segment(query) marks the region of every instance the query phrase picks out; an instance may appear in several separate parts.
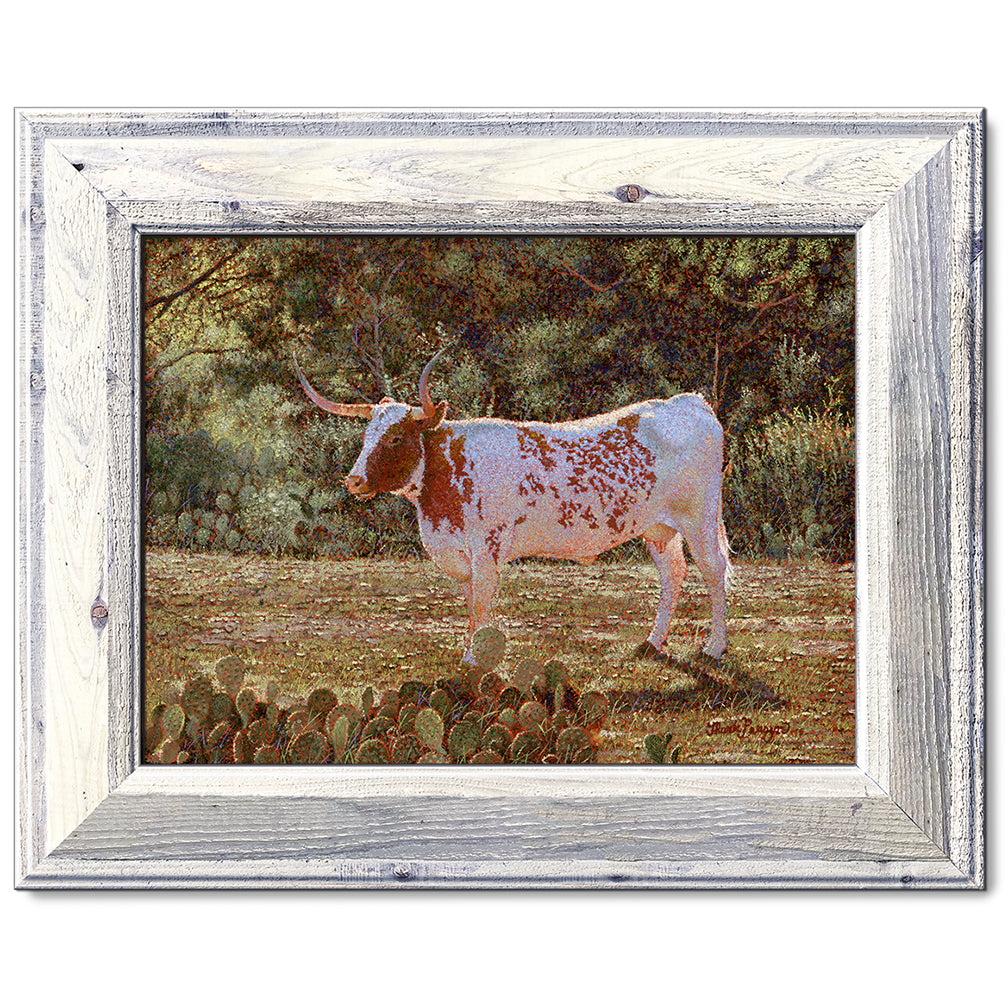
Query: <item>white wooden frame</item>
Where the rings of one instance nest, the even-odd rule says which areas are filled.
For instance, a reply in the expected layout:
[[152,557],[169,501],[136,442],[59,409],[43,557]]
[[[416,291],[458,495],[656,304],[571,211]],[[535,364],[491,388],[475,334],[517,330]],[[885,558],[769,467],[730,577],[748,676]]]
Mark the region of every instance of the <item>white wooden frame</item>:
[[[20,112],[19,641],[17,768],[20,840],[15,882],[22,887],[983,887],[982,113],[969,110],[930,112],[198,112]],[[384,230],[854,232],[857,245],[857,746],[853,767],[316,768],[139,766],[140,579],[139,418],[139,239],[151,232]],[[648,191],[639,202],[620,202],[615,193],[630,182]]]

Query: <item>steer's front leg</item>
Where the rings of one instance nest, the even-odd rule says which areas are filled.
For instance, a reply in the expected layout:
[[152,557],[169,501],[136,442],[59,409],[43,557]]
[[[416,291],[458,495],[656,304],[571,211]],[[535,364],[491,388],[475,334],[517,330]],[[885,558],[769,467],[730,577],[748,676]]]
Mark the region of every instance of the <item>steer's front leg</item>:
[[464,585],[469,617],[469,625],[465,643],[466,647],[463,662],[470,665],[476,665],[472,653],[472,642],[475,632],[488,624],[489,615],[496,595],[499,582],[499,571],[497,565],[488,558],[473,558],[470,578]]
[[497,564],[488,556],[471,558],[460,550],[450,549],[431,554],[432,561],[450,577],[461,584],[465,596],[469,618],[463,662],[476,665],[472,654],[472,642],[475,631],[486,625],[499,582],[499,572]]

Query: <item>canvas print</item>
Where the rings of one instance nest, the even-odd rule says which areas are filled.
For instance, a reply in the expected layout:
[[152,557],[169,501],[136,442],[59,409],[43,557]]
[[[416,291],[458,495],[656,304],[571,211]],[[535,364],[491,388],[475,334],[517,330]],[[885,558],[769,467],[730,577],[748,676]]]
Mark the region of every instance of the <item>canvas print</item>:
[[317,236],[148,236],[144,246],[144,760],[153,763],[439,764],[850,763],[854,762],[854,244],[851,236],[345,235]]

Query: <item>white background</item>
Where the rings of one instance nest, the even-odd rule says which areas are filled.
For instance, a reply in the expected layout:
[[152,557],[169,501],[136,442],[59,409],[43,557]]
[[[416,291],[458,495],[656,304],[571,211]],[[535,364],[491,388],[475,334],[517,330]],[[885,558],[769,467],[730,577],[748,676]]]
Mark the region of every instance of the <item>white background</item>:
[[[996,730],[1004,710],[998,608],[1005,553],[994,527],[1001,497],[1004,414],[996,391],[1004,373],[996,295],[1004,286],[999,184],[1006,69],[998,4],[792,0],[680,4],[463,3],[287,4],[275,9],[220,3],[15,4],[5,10],[5,107],[583,107],[978,107],[988,108],[988,567],[992,572],[988,606],[988,893],[909,893],[450,893],[446,894],[30,893],[2,892],[6,986],[12,1004],[167,1002],[219,1003],[223,994],[283,1005],[308,995],[332,1004],[449,1003],[456,998],[494,1003],[624,1005],[645,997],[653,1005],[926,1005],[1002,998],[1005,909],[1001,802],[1004,747]],[[0,471],[11,473],[11,492],[0,497],[5,529],[14,530],[14,408]],[[13,875],[12,771],[6,778],[3,868]],[[12,576],[3,585],[12,675],[16,664]],[[13,278],[12,239],[3,244],[6,277]],[[14,536],[0,538],[14,572]],[[13,128],[10,153],[3,166],[12,194]],[[13,329],[11,283],[2,285]]]

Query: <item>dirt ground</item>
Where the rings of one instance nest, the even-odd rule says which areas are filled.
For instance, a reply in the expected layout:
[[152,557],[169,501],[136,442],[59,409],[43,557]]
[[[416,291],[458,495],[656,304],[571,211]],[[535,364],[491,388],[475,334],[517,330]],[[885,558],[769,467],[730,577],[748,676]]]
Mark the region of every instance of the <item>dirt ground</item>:
[[[678,746],[681,763],[851,763],[854,759],[854,574],[852,565],[736,565],[729,611],[729,653],[717,669],[695,659],[709,621],[709,603],[697,570],[690,566],[666,650],[683,661],[668,665],[630,657],[650,630],[658,597],[657,573],[652,564],[577,565],[522,561],[506,568],[493,618],[508,638],[507,651],[498,671],[505,676],[525,657],[562,661],[576,690],[600,689],[611,701],[611,714],[601,737],[600,762],[646,762],[643,739],[652,732],[670,736],[667,749]],[[188,677],[209,670],[223,654],[239,655],[250,669],[247,680],[265,694],[267,682],[275,682],[280,698],[300,698],[318,686],[330,686],[340,697],[355,703],[366,686],[384,690],[410,679],[430,682],[457,668],[467,617],[461,593],[430,562],[410,560],[309,561],[232,555],[149,551],[146,556],[145,703],[147,712]]]

